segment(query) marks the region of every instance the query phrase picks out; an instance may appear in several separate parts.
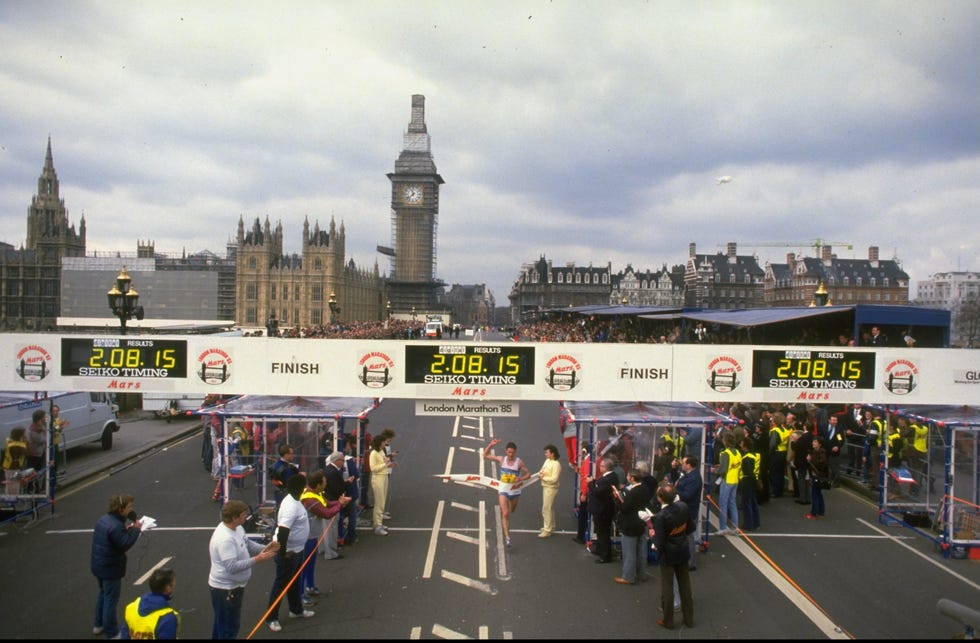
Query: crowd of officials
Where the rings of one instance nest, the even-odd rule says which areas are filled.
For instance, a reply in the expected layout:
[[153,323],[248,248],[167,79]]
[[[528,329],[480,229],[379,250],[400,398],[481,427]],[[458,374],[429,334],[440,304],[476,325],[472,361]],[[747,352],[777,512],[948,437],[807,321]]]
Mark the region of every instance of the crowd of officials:
[[[587,545],[597,564],[611,564],[617,556],[612,537],[618,534],[622,571],[612,580],[628,586],[647,580],[646,565],[655,561],[661,568],[660,626],[673,629],[675,609],[689,628],[694,622],[690,572],[697,570],[699,544],[695,537],[704,491],[716,497],[720,536],[760,529],[763,505],[784,496],[808,507],[802,517],[818,521],[827,511],[824,493],[847,474],[875,489],[880,484],[883,449],[889,466],[909,466],[928,457],[929,426],[903,418],[885,418],[877,409],[858,406],[829,408],[813,404],[780,405],[735,403],[714,408],[733,420],[729,423],[671,427],[655,438],[654,456],[640,455],[632,426],[607,426],[607,434],[594,444],[578,445],[573,414],[560,404],[559,427],[569,464],[578,477],[577,542]],[[277,568],[264,621],[272,632],[282,631],[279,606],[285,597],[290,618],[307,618],[320,591],[315,582],[316,559],[342,559],[340,549],[356,542],[359,510],[370,510],[373,534],[385,537],[389,476],[397,454],[391,447],[394,431],[387,429],[372,438],[365,419],[360,427],[371,446],[362,460],[351,455],[351,441],[320,459],[324,467],[306,473],[294,461],[294,448],[287,442],[278,445],[278,458],[269,471],[275,490],[275,531],[265,546],[245,536],[244,524],[253,516],[250,506],[236,499],[225,502],[210,543],[211,567],[208,578],[214,615],[212,639],[236,638],[240,627],[242,598],[254,565],[273,559]],[[149,578],[149,591],[126,605],[121,624],[117,614],[122,580],[126,572],[126,552],[138,540],[143,526],[134,509],[132,496],[123,494],[111,497],[107,510],[95,526],[92,545],[92,572],[99,584],[92,633],[133,638],[174,638],[179,632],[180,616],[170,605],[177,578],[171,569],[158,570]],[[540,538],[550,537],[555,530],[554,503],[559,477],[559,447],[547,444],[539,476],[544,487]],[[509,443],[504,456],[492,456],[493,441],[483,452],[501,466],[501,482],[527,481],[531,474],[516,455],[516,445]],[[506,518],[516,507],[519,494],[501,492],[505,539],[511,540]],[[707,463],[700,463],[701,440],[711,441]],[[237,446],[242,440],[233,425],[228,440]]]
[[[278,458],[270,468],[269,478],[274,487],[273,530],[266,545],[246,535],[245,524],[257,524],[251,506],[238,499],[229,500],[221,506],[221,522],[214,530],[209,545],[211,563],[208,576],[213,615],[211,639],[236,639],[240,629],[244,593],[254,565],[270,560],[275,562],[275,574],[263,623],[273,632],[283,631],[279,608],[285,598],[290,618],[308,618],[316,615],[310,608],[322,592],[316,583],[316,559],[335,560],[343,558],[340,548],[347,550],[356,542],[359,510],[371,510],[375,535],[388,535],[383,521],[391,517],[386,508],[390,472],[398,452],[390,448],[396,432],[388,428],[372,438],[364,418],[361,425],[371,446],[363,461],[367,468],[362,479],[360,463],[351,454],[352,439],[343,442],[340,449],[318,459],[316,470],[303,472],[294,460],[295,450],[287,441],[278,444]],[[126,576],[127,553],[148,526],[136,513],[132,495],[122,494],[111,497],[105,514],[97,521],[92,540],[91,571],[99,584],[92,633],[110,638],[178,638],[181,616],[170,605],[177,577],[171,569],[156,569],[147,582],[149,591],[126,605],[121,623],[118,617],[122,580]],[[215,460],[226,451],[220,441],[227,439],[239,460],[244,456],[238,446],[251,443],[234,434],[234,426],[226,439],[208,422],[205,429],[214,439],[210,453]]]

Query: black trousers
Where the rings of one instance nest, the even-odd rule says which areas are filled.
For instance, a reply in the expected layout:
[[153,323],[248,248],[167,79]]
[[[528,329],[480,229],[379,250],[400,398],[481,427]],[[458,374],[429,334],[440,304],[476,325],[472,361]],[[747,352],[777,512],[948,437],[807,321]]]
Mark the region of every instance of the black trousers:
[[674,628],[674,600],[673,579],[677,578],[678,588],[680,595],[683,620],[686,627],[694,627],[693,601],[688,562],[686,561],[677,565],[669,565],[661,564],[660,568],[661,574],[661,606],[663,622],[667,628]]
[[596,539],[593,550],[600,560],[608,562],[612,560],[612,545],[611,541],[612,527],[612,516],[597,515],[593,515],[593,519],[596,533]]

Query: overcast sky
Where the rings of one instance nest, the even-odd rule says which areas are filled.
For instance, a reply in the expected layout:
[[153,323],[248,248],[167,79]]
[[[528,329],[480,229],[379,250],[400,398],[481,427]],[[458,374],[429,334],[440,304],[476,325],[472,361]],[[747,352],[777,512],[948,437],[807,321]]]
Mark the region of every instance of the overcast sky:
[[980,270],[980,2],[827,0],[782,2],[555,1],[229,2],[73,2],[0,0],[0,240],[21,246],[48,139],[71,223],[87,220],[87,251],[135,251],[137,240],[153,240],[161,253],[212,251],[223,255],[240,219],[283,222],[286,252],[300,252],[304,217],[325,229],[332,218],[346,226],[348,259],[389,272],[389,260],[374,249],[391,243],[389,180],[411,116],[411,95],[424,94],[432,152],[442,178],[437,276],[449,284],[486,283],[502,306],[523,264],[545,256],[556,263],[652,269],[685,262],[691,241],[703,254],[738,241],[740,253],[783,262],[788,251],[813,255],[811,240],[829,241],[841,258],[866,258],[869,245],[879,246],[882,258],[898,258],[914,283],[941,271]]

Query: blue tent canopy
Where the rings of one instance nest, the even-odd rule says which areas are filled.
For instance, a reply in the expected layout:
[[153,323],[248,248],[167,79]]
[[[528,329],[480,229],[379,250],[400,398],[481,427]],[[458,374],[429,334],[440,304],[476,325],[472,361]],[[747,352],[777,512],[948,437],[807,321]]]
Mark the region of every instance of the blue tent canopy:
[[[802,307],[718,310],[708,310],[692,312],[685,312],[680,316],[690,320],[744,327],[764,325],[805,318],[840,313],[847,313],[853,310],[854,306],[826,306],[824,307]],[[656,319],[661,317],[654,315],[641,315],[641,317]]]

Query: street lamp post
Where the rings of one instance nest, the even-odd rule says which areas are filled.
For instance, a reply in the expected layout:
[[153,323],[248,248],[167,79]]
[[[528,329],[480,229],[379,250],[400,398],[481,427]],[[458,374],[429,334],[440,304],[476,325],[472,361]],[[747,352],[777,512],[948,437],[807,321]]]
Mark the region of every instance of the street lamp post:
[[331,292],[328,299],[328,304],[330,312],[330,323],[333,324],[335,323],[336,317],[340,312],[340,308],[337,301],[336,294],[333,292]]
[[818,288],[814,293],[814,297],[811,306],[816,307],[822,307],[830,304],[829,294],[823,281],[820,281]]
[[138,304],[139,294],[132,286],[132,280],[126,271],[127,267],[123,266],[117,277],[114,285],[107,293],[108,304],[113,314],[120,319],[121,334],[126,335],[126,321],[135,317],[138,321],[144,319],[144,308]]
[[386,307],[385,329],[389,326],[391,318],[392,312],[392,306],[389,298],[386,303]]

